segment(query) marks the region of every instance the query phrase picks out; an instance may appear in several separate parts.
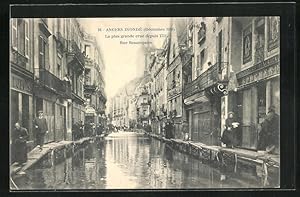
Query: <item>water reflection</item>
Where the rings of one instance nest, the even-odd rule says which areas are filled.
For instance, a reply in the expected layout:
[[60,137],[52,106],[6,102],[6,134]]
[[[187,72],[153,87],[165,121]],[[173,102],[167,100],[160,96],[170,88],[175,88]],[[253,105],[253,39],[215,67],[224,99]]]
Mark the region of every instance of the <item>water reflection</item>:
[[[95,142],[76,152],[76,154],[62,162],[55,165],[44,167],[42,163],[38,165],[33,169],[29,170],[26,176],[16,177],[14,182],[22,189],[122,189],[153,189],[176,188],[223,188],[238,187],[249,188],[263,187],[262,180],[249,170],[243,170],[237,173],[231,173],[232,171],[224,169],[215,168],[206,164],[187,155],[175,151],[170,147],[159,141],[141,136],[125,136],[116,138],[109,138],[101,142]],[[269,186],[274,188],[274,183],[271,182]]]

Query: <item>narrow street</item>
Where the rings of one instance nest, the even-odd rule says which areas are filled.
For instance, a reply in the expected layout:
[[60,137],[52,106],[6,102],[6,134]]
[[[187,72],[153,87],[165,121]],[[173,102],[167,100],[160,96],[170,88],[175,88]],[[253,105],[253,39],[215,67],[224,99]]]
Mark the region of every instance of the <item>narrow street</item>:
[[[246,188],[252,188],[263,187],[261,179],[253,171],[245,169],[243,172],[234,173],[205,164],[191,156],[178,152],[159,140],[148,138],[141,133],[125,132],[113,133],[106,137],[105,140],[92,142],[85,147],[79,150],[72,156],[59,162],[52,166],[51,162],[41,161],[27,171],[26,175],[19,176],[15,177],[15,183],[21,190],[44,189],[129,189],[190,188],[231,188],[235,187]],[[271,181],[269,187],[275,187]]]
[[67,18],[11,18],[10,23],[11,33],[10,62],[10,166],[10,190],[122,189],[251,188],[280,188],[280,20],[280,16],[214,17],[195,16],[191,17]]

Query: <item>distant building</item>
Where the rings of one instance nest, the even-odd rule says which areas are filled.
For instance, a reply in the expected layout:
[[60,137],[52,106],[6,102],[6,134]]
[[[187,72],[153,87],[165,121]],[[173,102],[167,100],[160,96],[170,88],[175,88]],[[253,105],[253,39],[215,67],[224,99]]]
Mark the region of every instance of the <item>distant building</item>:
[[84,44],[85,62],[85,77],[84,94],[86,101],[86,112],[85,119],[87,123],[92,123],[97,124],[101,123],[103,126],[105,123],[105,118],[106,102],[107,100],[105,90],[104,73],[105,67],[100,47],[97,42],[95,37],[92,36],[85,32],[84,33],[84,39],[83,46]]

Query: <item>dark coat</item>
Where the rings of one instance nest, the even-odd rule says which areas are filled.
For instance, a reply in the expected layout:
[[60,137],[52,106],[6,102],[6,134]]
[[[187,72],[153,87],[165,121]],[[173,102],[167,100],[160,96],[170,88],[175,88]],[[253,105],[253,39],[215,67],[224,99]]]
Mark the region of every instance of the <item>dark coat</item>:
[[237,140],[236,138],[238,129],[237,128],[233,128],[232,123],[234,122],[238,122],[237,119],[233,118],[227,118],[225,122],[225,130],[223,132],[222,136],[221,141],[228,146],[235,145],[237,145]]
[[26,162],[27,160],[27,146],[26,142],[27,142],[29,136],[26,128],[20,127],[20,129],[14,129],[12,137],[12,145],[13,149],[12,154],[12,159],[17,162],[22,163]]
[[45,134],[48,129],[47,122],[45,118],[40,118],[42,119],[36,118],[35,118],[34,122],[35,134]]
[[268,114],[265,119],[261,124],[261,130],[259,134],[258,146],[257,149],[260,150],[265,150],[268,146],[275,145],[275,147],[279,147],[279,114],[278,116],[275,112],[274,114]]

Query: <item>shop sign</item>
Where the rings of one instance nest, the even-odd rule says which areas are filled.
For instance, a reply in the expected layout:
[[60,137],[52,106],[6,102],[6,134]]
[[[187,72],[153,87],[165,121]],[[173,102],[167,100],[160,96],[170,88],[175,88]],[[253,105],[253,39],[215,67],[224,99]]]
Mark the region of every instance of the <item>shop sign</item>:
[[251,61],[252,59],[252,27],[250,24],[250,26],[246,28],[243,32],[243,64],[245,64]]
[[268,50],[269,52],[278,47],[279,41],[279,17],[268,17]]
[[30,81],[17,76],[12,74],[11,77],[11,83],[10,85],[11,87],[21,91],[24,91],[28,93],[32,93],[33,87],[33,83]]
[[273,64],[266,66],[262,69],[260,69],[246,76],[242,77],[238,79],[239,86],[242,86],[250,84],[254,82],[260,81],[267,78],[274,76],[280,73],[280,68],[279,63],[275,63],[277,64]]

